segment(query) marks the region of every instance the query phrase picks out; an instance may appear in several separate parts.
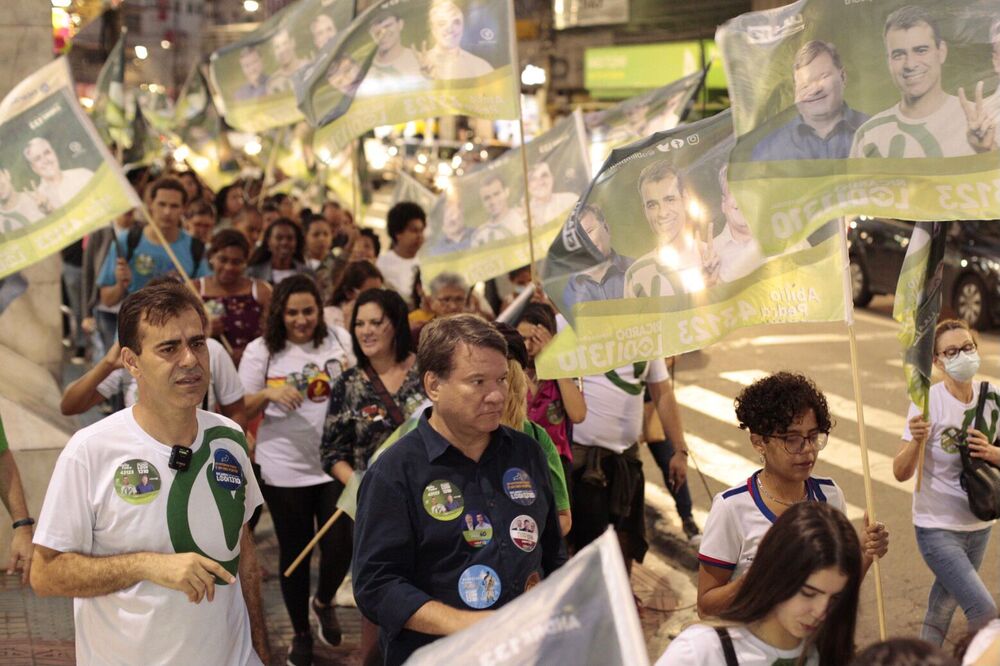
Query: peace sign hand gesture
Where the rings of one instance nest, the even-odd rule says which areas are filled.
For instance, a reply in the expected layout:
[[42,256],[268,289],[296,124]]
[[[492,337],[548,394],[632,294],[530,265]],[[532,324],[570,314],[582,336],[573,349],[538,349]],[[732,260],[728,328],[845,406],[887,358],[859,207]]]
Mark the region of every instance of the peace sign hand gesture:
[[959,88],[959,99],[967,120],[968,127],[967,136],[970,146],[978,153],[996,149],[996,133],[994,120],[984,106],[983,97],[983,81],[979,81],[976,86],[974,101],[970,102],[965,93],[964,88]]

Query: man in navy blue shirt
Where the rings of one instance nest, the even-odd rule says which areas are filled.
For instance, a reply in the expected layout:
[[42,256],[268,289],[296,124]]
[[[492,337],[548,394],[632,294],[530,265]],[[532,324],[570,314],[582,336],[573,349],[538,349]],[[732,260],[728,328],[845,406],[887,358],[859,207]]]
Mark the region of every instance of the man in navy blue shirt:
[[865,114],[852,109],[844,102],[844,93],[847,77],[836,48],[832,43],[814,40],[802,46],[796,55],[793,65],[795,103],[799,113],[794,119],[763,138],[752,150],[752,161],[813,159],[841,159],[849,156],[855,132],[869,117]]
[[[462,314],[432,320],[423,331],[417,359],[431,407],[421,416],[418,427],[389,448],[367,471],[360,486],[354,538],[353,574],[355,597],[362,613],[380,627],[380,644],[386,664],[402,664],[417,648],[476,623],[521,594],[559,567],[566,559],[546,461],[539,444],[525,434],[499,425],[507,393],[506,341],[494,326],[472,315]],[[487,519],[493,530],[471,538],[462,517],[469,514]]]
[[604,262],[573,275],[568,282],[564,291],[564,301],[567,306],[582,302],[623,298],[625,275],[633,260],[618,254],[612,247],[610,230],[602,210],[595,205],[587,204],[581,210],[578,217],[580,228],[584,231],[596,250],[605,258]]

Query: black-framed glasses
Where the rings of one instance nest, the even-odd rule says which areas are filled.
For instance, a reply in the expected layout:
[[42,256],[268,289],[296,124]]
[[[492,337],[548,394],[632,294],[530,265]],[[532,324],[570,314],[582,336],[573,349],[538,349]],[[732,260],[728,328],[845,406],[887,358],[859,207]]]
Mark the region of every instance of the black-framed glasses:
[[939,355],[943,356],[947,359],[954,359],[960,353],[970,354],[978,350],[978,348],[975,342],[969,342],[959,347],[949,347],[939,352]]
[[803,435],[796,433],[782,435],[774,434],[768,436],[767,439],[776,439],[781,441],[783,447],[788,454],[795,455],[802,453],[805,449],[807,445],[814,446],[819,451],[823,450],[828,442],[829,434],[825,432],[816,432],[808,435]]

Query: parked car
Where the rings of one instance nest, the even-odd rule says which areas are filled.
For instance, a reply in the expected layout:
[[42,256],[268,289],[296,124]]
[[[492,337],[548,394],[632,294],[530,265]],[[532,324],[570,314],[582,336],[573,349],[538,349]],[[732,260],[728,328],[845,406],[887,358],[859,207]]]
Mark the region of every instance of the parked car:
[[[946,245],[943,276],[943,306],[978,330],[988,328],[1000,322],[1000,221],[958,221],[946,223]],[[849,221],[848,237],[853,301],[856,306],[863,307],[877,294],[894,294],[914,223],[906,221],[860,216]]]

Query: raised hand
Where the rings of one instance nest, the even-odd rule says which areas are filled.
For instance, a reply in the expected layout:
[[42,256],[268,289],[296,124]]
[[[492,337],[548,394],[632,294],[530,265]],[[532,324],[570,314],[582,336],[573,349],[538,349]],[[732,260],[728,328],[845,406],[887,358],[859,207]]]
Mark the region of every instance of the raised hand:
[[983,95],[984,82],[980,81],[976,84],[974,101],[970,101],[966,96],[964,88],[959,88],[958,94],[960,103],[965,114],[967,122],[967,136],[970,146],[977,152],[986,152],[996,149],[996,140],[995,121],[984,106]]

